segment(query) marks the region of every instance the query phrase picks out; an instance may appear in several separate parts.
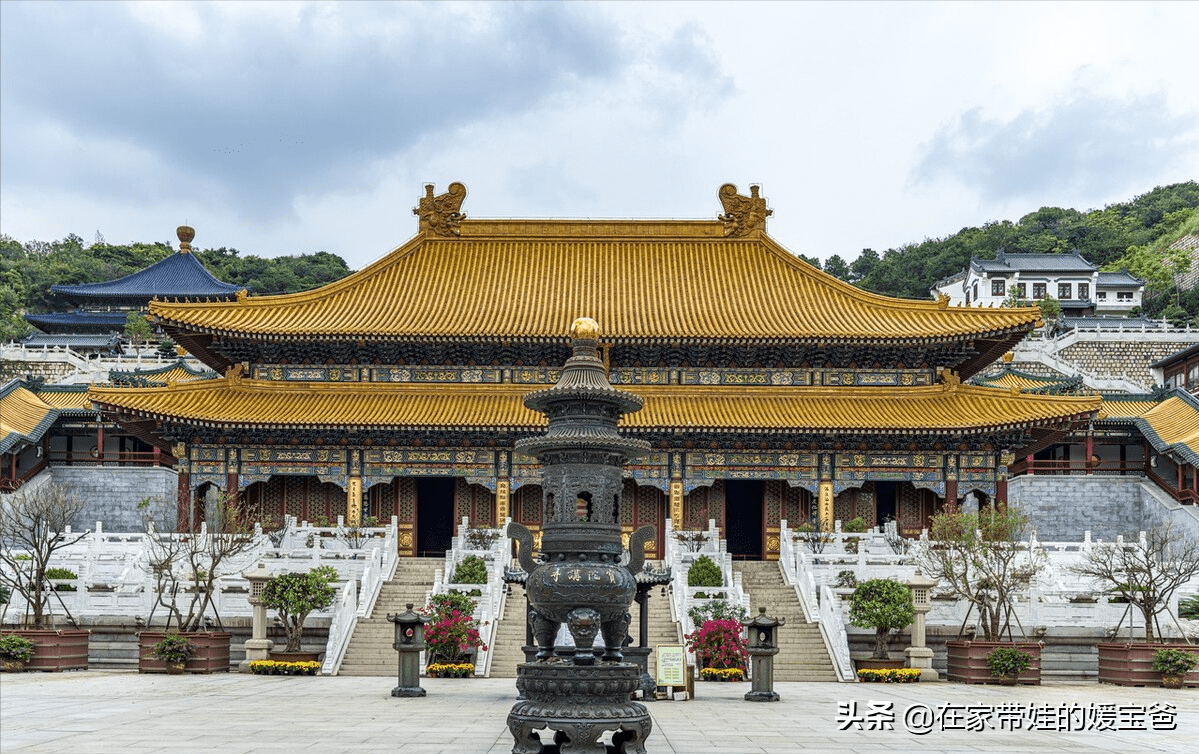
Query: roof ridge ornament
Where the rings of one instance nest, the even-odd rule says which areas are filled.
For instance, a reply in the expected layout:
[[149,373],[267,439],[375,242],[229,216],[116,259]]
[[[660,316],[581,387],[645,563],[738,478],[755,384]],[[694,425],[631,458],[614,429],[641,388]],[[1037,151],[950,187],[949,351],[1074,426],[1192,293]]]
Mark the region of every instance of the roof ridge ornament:
[[729,237],[742,237],[756,230],[765,230],[765,218],[773,214],[773,209],[767,208],[765,199],[759,196],[760,186],[752,183],[750,189],[751,193],[748,197],[737,193],[737,188],[734,184],[726,183],[720,187],[718,194],[725,213],[717,216],[724,224],[724,236]]
[[180,243],[179,250],[179,254],[188,254],[191,250],[191,241],[195,239],[195,229],[186,225],[177,226],[177,237]]
[[459,182],[454,182],[448,185],[446,193],[434,197],[434,184],[425,184],[426,195],[420,198],[418,207],[413,208],[413,213],[420,218],[420,230],[433,232],[443,236],[460,236],[460,222],[467,217],[460,210],[467,193],[465,185]]

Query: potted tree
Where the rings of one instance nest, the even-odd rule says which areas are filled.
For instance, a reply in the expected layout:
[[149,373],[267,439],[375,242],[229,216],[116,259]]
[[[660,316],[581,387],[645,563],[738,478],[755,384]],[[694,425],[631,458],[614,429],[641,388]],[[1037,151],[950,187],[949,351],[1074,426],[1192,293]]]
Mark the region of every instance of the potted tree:
[[[980,641],[959,639],[947,642],[947,679],[970,683],[988,683],[993,681],[985,657],[1000,646],[1008,646],[1029,653],[1032,664],[1020,675],[1020,683],[1040,684],[1041,643],[1033,641],[1012,643],[1012,622],[1023,631],[1014,610],[1014,599],[1028,590],[1047,559],[1043,549],[1022,544],[1028,518],[1020,510],[1000,502],[975,514],[964,513],[955,506],[948,506],[930,518],[930,538],[914,551],[915,562],[929,577],[939,580],[941,588],[954,597],[966,601],[970,612],[977,612],[984,639]],[[1000,642],[1006,633],[1008,642]]]
[[0,659],[3,663],[4,672],[21,672],[34,653],[34,643],[29,639],[14,633],[0,635]]
[[277,612],[286,632],[287,644],[283,652],[271,652],[272,659],[294,662],[319,660],[319,652],[303,653],[301,646],[304,621],[311,612],[324,609],[333,604],[336,594],[334,586],[338,579],[338,572],[330,566],[321,566],[304,573],[289,573],[276,576],[265,584],[261,597],[263,605]]
[[[84,502],[59,485],[51,483],[33,489],[23,488],[5,496],[0,508],[0,582],[12,598],[19,596],[26,613],[19,619],[23,627],[13,630],[35,644],[34,657],[27,664],[27,669],[59,671],[87,668],[89,631],[78,628],[50,578],[72,572],[50,566],[52,559],[63,549],[80,541],[88,532],[69,532],[71,527],[82,510]],[[54,625],[59,610],[75,628],[61,629]]]
[[1000,685],[1014,686],[1018,683],[1020,675],[1028,670],[1032,664],[1032,658],[1030,654],[1013,647],[998,647],[989,653],[986,657],[987,666],[991,676],[997,679]]
[[[1089,579],[1105,591],[1116,594],[1118,599],[1128,605],[1127,610],[1139,612],[1143,623],[1143,642],[1101,642],[1097,644],[1099,682],[1121,685],[1152,685],[1160,682],[1160,675],[1152,666],[1156,650],[1174,648],[1184,652],[1199,652],[1199,647],[1164,644],[1156,640],[1160,632],[1158,616],[1166,610],[1175,592],[1199,573],[1199,548],[1189,537],[1176,535],[1171,522],[1143,533],[1135,542],[1113,542],[1094,544],[1071,570]],[[1187,680],[1199,685],[1199,677]]]
[[892,660],[889,656],[888,646],[892,631],[899,631],[911,624],[915,616],[911,592],[906,585],[891,579],[873,579],[857,584],[851,597],[850,621],[853,625],[864,628],[872,628],[876,630],[874,650],[870,658],[856,661],[859,669],[903,668],[904,660]]
[[150,648],[150,654],[155,660],[164,663],[167,674],[183,674],[188,661],[196,654],[196,649],[187,638],[176,633],[167,633]]
[[217,631],[200,631],[212,609],[217,579],[238,572],[238,557],[252,550],[256,545],[254,530],[255,511],[246,507],[235,497],[220,494],[208,508],[208,521],[200,531],[175,532],[175,507],[171,501],[144,499],[140,505],[146,534],[147,567],[155,582],[156,605],[165,609],[167,617],[164,631],[149,630],[139,633],[139,672],[166,672],[165,664],[154,659],[150,649],[172,629],[189,639],[196,652],[187,664],[187,672],[229,672],[231,634],[223,630],[219,613],[215,613]]
[[1185,677],[1199,662],[1199,657],[1189,652],[1178,649],[1164,648],[1155,651],[1152,665],[1152,669],[1161,674],[1161,685],[1166,688],[1181,688]]
[[[688,587],[720,587],[724,585],[721,569],[712,559],[705,555],[700,555],[691,564],[687,573]],[[724,598],[724,592],[709,593],[703,592],[698,592],[694,595],[697,599],[718,598]]]

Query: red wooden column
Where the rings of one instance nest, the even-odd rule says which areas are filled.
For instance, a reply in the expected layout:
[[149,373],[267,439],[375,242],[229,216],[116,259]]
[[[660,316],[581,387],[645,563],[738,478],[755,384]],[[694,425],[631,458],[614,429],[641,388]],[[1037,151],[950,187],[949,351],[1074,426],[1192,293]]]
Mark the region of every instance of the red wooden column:
[[1091,476],[1094,472],[1094,444],[1092,432],[1089,428],[1085,440],[1085,452],[1086,458],[1085,462],[1086,474]]
[[1007,474],[997,475],[996,486],[996,501],[1002,501],[1005,505],[1008,501],[1008,481]]
[[176,527],[179,532],[189,531],[191,520],[191,498],[189,466],[186,457],[178,460],[177,503]]
[[958,499],[958,481],[955,477],[951,479],[947,479],[945,483],[945,502],[946,506],[956,506]]
[[96,463],[103,463],[104,457],[104,432],[102,424],[97,423],[96,438]]

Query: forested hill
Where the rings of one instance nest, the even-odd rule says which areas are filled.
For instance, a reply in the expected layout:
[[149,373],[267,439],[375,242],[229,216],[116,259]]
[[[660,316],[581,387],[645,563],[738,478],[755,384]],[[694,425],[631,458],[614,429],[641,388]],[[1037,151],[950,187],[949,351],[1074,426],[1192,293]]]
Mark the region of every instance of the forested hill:
[[[1010,253],[1068,253],[1077,248],[1084,258],[1112,270],[1125,267],[1147,281],[1146,313],[1199,324],[1199,288],[1181,294],[1173,289],[1172,271],[1177,271],[1178,254],[1172,263],[1168,245],[1186,233],[1199,233],[1199,184],[1193,181],[1158,188],[1128,201],[1089,211],[1044,207],[1015,221],[998,221],[963,229],[952,235],[877,252],[867,248],[851,262],[835,254],[823,262],[801,255],[806,261],[839,278],[877,293],[925,300],[935,282],[963,270],[971,257],[991,259],[1000,247]],[[20,315],[63,310],[66,306],[50,292],[50,285],[102,282],[128,275],[174,253],[171,244],[162,242],[112,245],[98,235],[92,244],[73,234],[57,242],[21,241],[0,234],[0,341],[23,336],[31,331]],[[194,250],[198,258],[218,279],[249,288],[255,296],[314,289],[351,273],[342,257],[326,252],[265,258],[226,248]]]
[[1126,262],[1132,272],[1146,278],[1134,257],[1125,257],[1132,247],[1148,248],[1167,235],[1180,236],[1199,214],[1199,184],[1193,181],[1158,188],[1126,202],[1109,205],[1103,209],[1084,211],[1045,206],[1013,222],[1008,220],[989,222],[980,227],[967,227],[952,235],[899,246],[880,253],[867,248],[852,262],[835,255],[819,266],[828,273],[866,289],[887,295],[925,299],[934,283],[966,268],[969,258],[992,259],[1000,247],[1009,253],[1069,253],[1076,248],[1086,260],[1111,268]]

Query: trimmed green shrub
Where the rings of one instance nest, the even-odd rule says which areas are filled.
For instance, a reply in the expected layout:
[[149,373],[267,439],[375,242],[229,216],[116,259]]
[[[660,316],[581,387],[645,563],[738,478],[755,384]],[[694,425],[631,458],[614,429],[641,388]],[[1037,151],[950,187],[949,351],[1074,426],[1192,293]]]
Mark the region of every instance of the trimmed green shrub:
[[451,583],[470,584],[486,584],[488,579],[486,564],[482,557],[475,555],[471,555],[462,559],[455,569]]
[[688,572],[688,587],[718,587],[723,586],[723,576],[719,567],[713,560],[705,555],[700,555],[692,564]]

